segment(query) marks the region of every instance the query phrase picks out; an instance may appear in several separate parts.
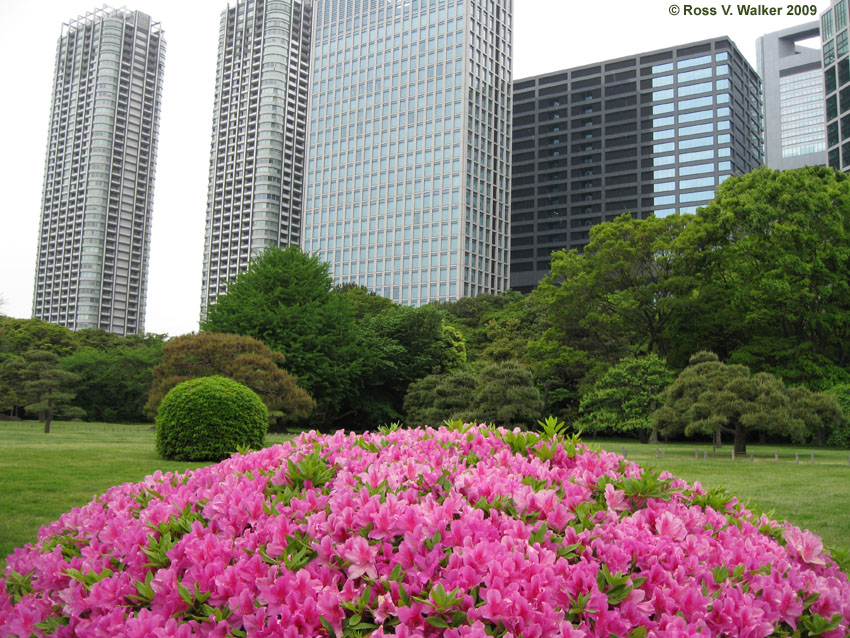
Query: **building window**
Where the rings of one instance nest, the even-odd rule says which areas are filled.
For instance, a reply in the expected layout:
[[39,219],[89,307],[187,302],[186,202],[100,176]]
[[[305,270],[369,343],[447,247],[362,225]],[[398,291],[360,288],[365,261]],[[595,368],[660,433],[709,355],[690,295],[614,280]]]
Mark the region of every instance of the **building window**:
[[842,87],[850,81],[850,59],[846,58],[841,60],[840,60],[836,66],[837,68],[838,82],[838,86]]
[[677,69],[687,68],[700,65],[707,64],[711,62],[711,55],[700,56],[700,57],[681,60],[677,61]]
[[708,92],[712,90],[712,82],[704,82],[702,83],[694,84],[692,85],[680,86],[677,91],[677,97],[683,97],[700,93]]
[[[827,142],[828,146],[833,146],[839,143],[839,135],[838,122],[832,122],[827,128]],[[845,121],[850,120],[850,116],[846,116],[845,118],[842,118],[842,130],[844,130],[845,126],[844,127]]]
[[837,58],[840,58],[848,53],[848,32],[845,30],[838,34],[835,41],[836,45],[836,54]]
[[848,142],[843,145],[841,149],[842,161],[842,166],[850,165],[850,142]]
[[824,78],[825,92],[828,94],[836,89],[836,72],[835,67],[829,67],[824,73]]
[[822,21],[821,36],[823,40],[830,40],[833,36],[833,16],[832,11],[827,11],[822,17]]
[[836,32],[839,32],[847,26],[847,15],[846,0],[840,0],[836,5],[834,9],[835,21],[835,28]]
[[835,60],[835,52],[834,41],[830,40],[824,44],[824,49],[823,58],[825,67],[831,65]]

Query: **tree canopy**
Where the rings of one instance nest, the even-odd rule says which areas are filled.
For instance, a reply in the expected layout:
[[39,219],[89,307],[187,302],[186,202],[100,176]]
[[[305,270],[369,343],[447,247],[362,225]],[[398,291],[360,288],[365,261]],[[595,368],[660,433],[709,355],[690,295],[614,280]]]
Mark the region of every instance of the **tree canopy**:
[[263,342],[270,348],[284,354],[288,371],[297,377],[299,385],[315,398],[320,418],[331,419],[355,395],[359,376],[357,337],[353,314],[343,295],[334,293],[328,264],[321,262],[318,257],[303,253],[297,245],[285,249],[271,248],[252,262],[247,270],[239,275],[209,309],[201,327],[203,331],[230,333],[253,337]]
[[627,357],[610,368],[597,380],[593,389],[583,396],[580,407],[582,425],[589,430],[604,430],[617,433],[637,433],[641,441],[653,443],[657,441],[657,430],[652,415],[660,404],[660,396],[674,379],[674,374],[656,354],[652,353],[641,357]]
[[64,416],[72,418],[85,416],[85,411],[73,404],[75,395],[73,387],[80,377],[62,369],[59,365],[59,356],[48,350],[30,350],[19,356],[12,356],[0,363],[0,381],[8,389],[0,394],[5,401],[17,401],[28,412],[36,415],[44,424],[44,433],[49,433],[53,419],[57,416]]
[[162,359],[153,370],[153,380],[145,410],[150,416],[155,416],[162,398],[175,386],[190,379],[218,375],[232,379],[248,387],[260,396],[273,419],[282,423],[306,418],[315,406],[315,402],[304,389],[297,384],[297,379],[284,370],[286,359],[283,354],[269,349],[266,345],[254,338],[231,334],[206,332],[180,336],[168,342],[162,350]]
[[792,394],[779,377],[764,372],[752,374],[746,366],[722,363],[713,352],[700,352],[691,357],[689,364],[663,394],[663,403],[653,416],[661,432],[670,435],[680,433],[690,436],[698,433],[713,434],[717,441],[722,433],[733,434],[735,454],[745,454],[748,433],[759,431],[777,433],[802,442],[809,432],[806,421],[801,418],[795,403],[801,399],[801,394]]
[[847,370],[850,360],[850,178],[827,167],[808,167],[780,172],[764,168],[724,181],[711,204],[700,210],[694,223],[687,229],[683,242],[689,246],[688,258],[700,276],[694,304],[677,327],[696,338],[703,347],[715,348],[730,361],[779,375],[788,382],[804,384],[815,390],[850,380]]

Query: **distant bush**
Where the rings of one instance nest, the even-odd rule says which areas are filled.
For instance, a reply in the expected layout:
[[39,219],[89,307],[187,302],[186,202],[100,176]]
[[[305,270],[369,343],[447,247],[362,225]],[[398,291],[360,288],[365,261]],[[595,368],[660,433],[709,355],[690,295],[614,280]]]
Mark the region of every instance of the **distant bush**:
[[841,406],[845,419],[842,424],[834,428],[830,434],[828,442],[831,445],[835,445],[841,447],[850,448],[850,384],[839,384],[826,391],[827,394],[835,397]]
[[163,458],[177,460],[204,461],[219,461],[236,451],[238,446],[262,447],[268,426],[268,410],[255,392],[243,385],[221,376],[196,378],[179,384],[169,391],[160,404],[156,420],[156,450]]

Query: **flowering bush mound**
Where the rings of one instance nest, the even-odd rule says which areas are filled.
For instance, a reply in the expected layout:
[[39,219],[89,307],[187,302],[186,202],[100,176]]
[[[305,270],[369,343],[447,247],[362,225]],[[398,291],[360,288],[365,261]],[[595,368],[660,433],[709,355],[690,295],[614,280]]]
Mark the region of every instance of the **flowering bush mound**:
[[816,636],[835,638],[850,636],[850,582],[811,533],[749,513],[733,497],[652,472],[611,453],[595,451],[575,439],[564,438],[550,422],[543,435],[474,425],[321,436],[312,431],[286,443],[183,474],[154,474],[140,483],[118,486],[40,530],[38,542],[11,554],[0,594],[0,636],[121,637],[131,638],[359,636],[413,638],[555,637]]

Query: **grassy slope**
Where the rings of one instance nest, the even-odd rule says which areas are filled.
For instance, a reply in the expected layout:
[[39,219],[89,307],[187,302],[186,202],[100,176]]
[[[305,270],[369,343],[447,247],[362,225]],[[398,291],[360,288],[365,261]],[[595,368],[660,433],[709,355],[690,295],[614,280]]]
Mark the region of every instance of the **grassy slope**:
[[[14,548],[35,540],[39,527],[74,507],[83,505],[113,485],[138,481],[155,471],[183,471],[203,464],[164,461],[155,456],[151,426],[130,426],[56,423],[50,435],[44,435],[38,424],[0,423],[0,501],[0,567]],[[756,454],[756,461],[727,459],[728,448],[717,458],[703,459],[703,452],[712,448],[690,444],[663,444],[665,458],[656,457],[656,446],[642,446],[633,441],[609,440],[599,442],[606,450],[621,453],[624,445],[629,459],[667,470],[690,482],[698,480],[707,488],[724,487],[736,495],[752,509],[763,511],[775,510],[774,518],[787,519],[822,536],[826,545],[850,546],[850,467],[847,451],[816,449],[816,464],[809,463],[809,449],[786,446],[749,446]],[[801,461],[798,466],[794,461],[794,451],[801,451]],[[778,463],[773,460],[774,449],[784,457]],[[281,436],[273,436],[271,442],[286,440]],[[699,460],[695,460],[694,451],[699,446]]]

